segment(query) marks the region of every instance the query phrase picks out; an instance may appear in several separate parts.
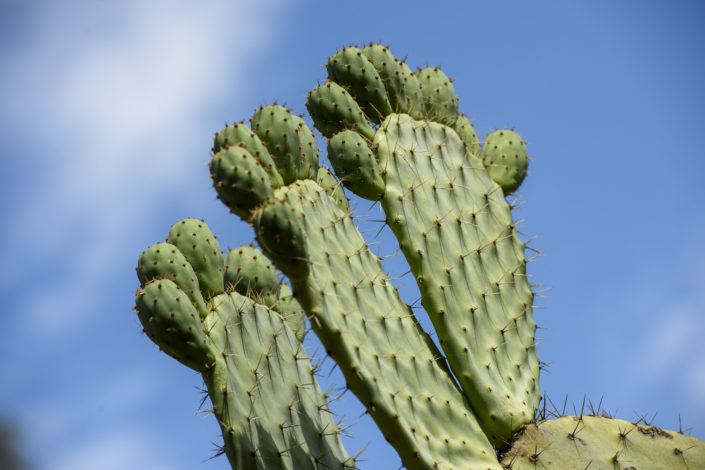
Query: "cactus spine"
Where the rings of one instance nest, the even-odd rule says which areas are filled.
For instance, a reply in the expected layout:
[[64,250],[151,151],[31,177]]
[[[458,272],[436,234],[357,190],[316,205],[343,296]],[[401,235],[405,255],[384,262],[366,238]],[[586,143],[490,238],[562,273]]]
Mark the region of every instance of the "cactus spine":
[[[327,60],[328,81],[309,92],[306,106],[317,130],[327,139],[328,158],[335,175],[319,165],[316,139],[302,118],[275,104],[257,109],[249,122],[234,123],[216,134],[209,171],[218,196],[231,211],[254,226],[258,246],[243,246],[222,257],[216,239],[202,222],[190,218],[172,227],[166,242],[151,246],[139,257],[137,310],[146,334],[168,354],[202,374],[223,433],[224,450],[234,468],[308,469],[353,468],[356,464],[341,445],[338,431],[302,346],[305,318],[343,373],[349,389],[359,398],[408,469],[547,469],[622,468],[705,469],[705,442],[676,433],[605,417],[585,416],[538,420],[539,372],[532,307],[533,296],[526,272],[525,250],[505,197],[517,190],[526,176],[529,160],[524,140],[513,130],[496,130],[481,143],[469,119],[461,113],[452,81],[436,66],[414,72],[385,47],[374,44],[364,48],[347,47]],[[420,289],[423,305],[435,328],[442,353],[406,306],[354,225],[343,187],[363,198],[379,202]],[[289,278],[294,292],[280,282],[274,265]]]

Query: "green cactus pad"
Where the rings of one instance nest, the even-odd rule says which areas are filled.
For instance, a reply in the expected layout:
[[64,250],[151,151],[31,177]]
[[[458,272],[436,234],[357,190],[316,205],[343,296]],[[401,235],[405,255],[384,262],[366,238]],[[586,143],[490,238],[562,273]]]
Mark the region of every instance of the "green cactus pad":
[[282,179],[275,166],[274,161],[268,151],[259,138],[249,127],[242,122],[226,127],[215,135],[214,144],[212,150],[215,155],[221,150],[233,146],[237,146],[246,149],[259,163],[268,174],[272,187],[280,187],[283,183]]
[[482,149],[473,125],[465,115],[461,114],[453,123],[452,128],[457,133],[464,145],[468,153],[476,156],[480,155]]
[[256,110],[251,120],[252,130],[256,133],[268,150],[275,162],[276,169],[281,175],[284,184],[289,184],[296,179],[314,178],[318,168],[318,151],[313,134],[302,118],[293,114],[283,107],[276,105],[267,105]]
[[378,124],[392,111],[384,84],[375,67],[361,50],[355,47],[346,47],[328,59],[327,68],[329,79],[346,88],[354,98],[362,110],[371,121]]
[[346,212],[350,209],[347,198],[343,190],[341,183],[327,168],[319,167],[318,173],[316,179],[317,184],[323,188],[329,195],[329,196],[335,200],[338,207],[342,210]]
[[[349,215],[339,210],[334,201],[315,183],[309,180],[278,189],[275,202],[260,208],[254,218],[257,237],[265,252],[290,279],[297,296],[310,318],[312,327],[345,376],[348,386],[363,403],[386,437],[397,450],[405,467],[409,469],[500,469],[493,449],[480,428],[453,380],[441,366],[429,343],[430,339],[419,328],[412,312],[402,301],[383,270],[378,258],[371,253]],[[305,257],[307,269],[290,269],[290,245],[287,237],[280,237],[280,245],[276,245],[272,235],[281,232],[281,215],[287,206],[291,225],[286,231],[298,233],[297,257]]]
[[338,428],[327,405],[329,398],[320,390],[302,344],[276,313],[235,292],[213,298],[210,316],[204,322],[211,333],[213,347],[219,354],[214,366],[203,374],[225,442],[224,450],[233,468],[265,470],[334,469],[341,470],[355,468],[354,460],[346,453],[341,443]]
[[516,132],[504,129],[495,131],[487,136],[482,154],[483,162],[493,180],[501,187],[505,195],[511,194],[520,186],[527,174],[529,159],[526,148],[526,144]]
[[246,149],[238,147],[230,147],[220,151],[214,155],[210,163],[210,171],[214,186],[219,197],[232,212],[244,219],[249,219],[252,210],[273,196],[273,189],[268,175],[260,164]]
[[208,338],[201,323],[198,310],[192,305],[188,296],[175,283],[168,279],[150,281],[139,290],[136,296],[136,310],[145,332],[163,351],[187,366],[202,373],[215,362],[215,356],[208,343]]
[[384,192],[384,182],[375,156],[363,137],[352,131],[343,131],[329,140],[327,145],[329,159],[337,175],[346,187],[359,196],[369,200],[379,200]]
[[276,291],[280,284],[277,271],[271,264],[268,258],[259,250],[253,246],[242,246],[228,252],[225,260],[224,279],[225,286],[228,292],[235,291],[241,294],[252,298]]
[[374,131],[367,121],[365,116],[357,103],[348,92],[335,82],[329,81],[315,88],[308,94],[306,106],[316,128],[326,137],[331,137],[337,133],[347,129],[356,131],[370,140],[374,138]]
[[439,67],[427,67],[427,68],[417,71],[416,75],[420,83],[424,101],[424,115],[426,119],[450,125],[458,118],[458,104],[459,100],[455,93],[455,90],[452,82]]
[[611,418],[590,416],[566,416],[553,420],[541,421],[526,427],[511,448],[502,458],[502,463],[510,470],[533,470],[537,469],[556,470],[610,469],[689,470],[705,469],[705,442],[683,434],[654,427]]
[[363,49],[364,53],[375,68],[385,86],[392,112],[409,114],[419,120],[423,114],[422,101],[423,97],[417,77],[412,72],[407,65],[392,55],[388,48],[378,44],[374,44]]
[[513,433],[533,418],[540,398],[538,386],[538,362],[534,341],[535,325],[532,318],[533,295],[525,272],[524,245],[518,238],[510,210],[498,186],[493,182],[476,157],[468,153],[455,132],[442,124],[414,120],[407,115],[391,115],[377,131],[378,158],[386,161],[385,191],[382,203],[387,222],[397,238],[419,286],[423,304],[431,319],[449,363],[483,428],[493,443],[500,447],[511,439]]
[[276,258],[277,267],[288,276],[305,276],[308,271],[309,262],[306,257],[306,253],[304,245],[306,234],[302,232],[298,219],[302,216],[300,207],[289,205],[286,200],[277,199],[274,203],[268,204],[266,211],[257,211],[254,218],[255,225],[262,227],[267,227],[267,231],[258,231],[257,236],[259,244],[270,259]]
[[170,279],[188,296],[192,304],[199,310],[201,317],[205,316],[206,312],[204,306],[205,302],[201,294],[197,276],[192,266],[176,246],[169,243],[156,243],[140,254],[136,270],[141,286],[145,286],[150,281],[156,279]]
[[[322,393],[316,381],[313,369],[300,341],[304,333],[304,314],[288,288],[279,285],[275,270],[269,286],[274,289],[271,302],[276,311],[234,292],[215,296],[206,305],[200,296],[198,281],[191,265],[176,247],[166,242],[151,247],[140,256],[138,275],[142,284],[136,296],[136,310],[145,332],[161,349],[189,367],[202,373],[224,438],[224,450],[233,468],[245,468],[259,470],[288,470],[353,469],[356,463],[342,448],[338,426],[328,407],[331,398]],[[216,240],[204,222],[189,219],[172,227],[169,236],[179,243],[190,242],[189,232],[201,230],[195,239],[197,246],[206,237]],[[178,283],[188,286],[198,295],[198,302],[193,302]],[[267,259],[260,253],[260,264]]]
[[223,293],[223,259],[218,241],[204,222],[196,219],[185,219],[172,226],[167,237],[167,242],[173,244],[185,257],[193,268],[198,280],[201,293],[206,301],[216,295]]

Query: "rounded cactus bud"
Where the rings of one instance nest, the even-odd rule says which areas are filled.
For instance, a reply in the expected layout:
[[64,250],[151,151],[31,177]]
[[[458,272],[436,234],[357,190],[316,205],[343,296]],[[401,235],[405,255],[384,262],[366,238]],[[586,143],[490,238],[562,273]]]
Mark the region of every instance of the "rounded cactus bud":
[[349,90],[369,120],[378,124],[388,115],[392,113],[392,108],[389,101],[384,84],[375,67],[361,50],[355,47],[346,47],[328,59],[327,67],[329,78]]
[[285,185],[290,183],[297,179],[307,179],[315,177],[318,167],[318,151],[313,133],[302,118],[291,113],[284,107],[277,105],[267,105],[256,110],[251,120],[252,129],[264,144],[275,162],[275,166]]
[[228,292],[234,291],[252,298],[274,291],[279,288],[279,279],[277,271],[271,264],[268,258],[259,250],[253,246],[242,246],[231,251],[226,255],[225,264],[224,282]]
[[216,295],[223,293],[223,259],[218,241],[204,221],[190,218],[176,223],[170,228],[167,238],[167,242],[173,244],[186,258],[196,274],[202,296],[207,300]]
[[206,315],[204,299],[201,294],[198,279],[191,265],[177,247],[169,243],[157,243],[142,252],[138,260],[137,275],[142,287],[154,279],[168,279],[175,283],[188,297],[193,305],[198,309],[202,317]]
[[526,148],[526,144],[516,132],[504,129],[495,131],[487,136],[482,154],[483,163],[491,177],[502,189],[505,195],[511,194],[520,186],[527,174],[529,159]]
[[370,200],[379,200],[384,192],[385,185],[374,153],[369,147],[365,139],[357,133],[352,131],[344,131],[331,138],[328,143],[328,156],[335,172],[345,186],[358,196]]
[[359,105],[347,91],[335,82],[329,81],[313,89],[308,95],[306,105],[308,111],[316,127],[324,136],[329,138],[337,133],[347,129],[355,130],[370,140],[374,138],[375,132],[369,124]]
[[422,92],[417,78],[405,63],[393,56],[387,47],[377,44],[373,44],[363,49],[364,53],[375,68],[384,84],[392,111],[396,113],[406,113],[417,119],[422,119]]
[[423,105],[425,117],[430,120],[436,121],[450,126],[458,117],[458,105],[459,99],[456,95],[452,82],[439,67],[428,67],[418,71],[416,74],[420,83],[424,101]]
[[136,308],[139,319],[143,326],[145,333],[165,352],[196,371],[203,372],[216,360],[207,342],[208,338],[204,331],[198,311],[191,303],[188,295],[169,279],[150,281],[139,290],[136,296]]
[[245,220],[249,220],[252,210],[266,201],[273,197],[274,192],[268,175],[260,164],[246,149],[238,147],[230,147],[220,151],[214,155],[210,164],[210,171],[214,186],[219,197],[231,211]]
[[223,149],[233,146],[244,148],[254,157],[268,174],[272,187],[277,188],[284,184],[280,175],[269,152],[255,132],[250,129],[246,124],[240,122],[226,127],[215,135],[214,144],[212,150],[215,155]]

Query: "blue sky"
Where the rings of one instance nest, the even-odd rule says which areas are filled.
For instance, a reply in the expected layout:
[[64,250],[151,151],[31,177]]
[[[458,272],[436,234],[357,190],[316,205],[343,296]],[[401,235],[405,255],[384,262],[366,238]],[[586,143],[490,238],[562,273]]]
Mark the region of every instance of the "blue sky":
[[[528,267],[534,282],[547,290],[537,300],[541,359],[552,365],[540,382],[555,402],[599,401],[623,419],[655,415],[654,424],[678,430],[678,416],[695,437],[705,438],[705,254],[701,248],[705,235],[705,138],[705,4],[697,1],[604,1],[386,2],[263,1],[255,2],[126,0],[122,2],[8,0],[0,3],[0,206],[4,221],[0,235],[3,340],[0,344],[0,416],[17,424],[24,450],[35,469],[226,469],[225,458],[206,461],[219,437],[215,420],[195,413],[199,400],[200,377],[161,353],[145,338],[131,309],[137,282],[133,269],[140,250],[165,237],[169,225],[185,217],[205,218],[225,248],[251,242],[251,230],[222,208],[209,184],[207,166],[212,135],[226,122],[249,117],[256,106],[277,100],[304,114],[304,94],[324,78],[326,57],[345,44],[382,41],[412,66],[440,65],[454,79],[462,107],[483,134],[498,127],[514,127],[527,140],[531,161],[529,177],[520,190],[522,231],[544,255]],[[349,394],[335,408],[353,426],[346,446],[352,454],[365,447],[363,469],[397,468],[399,462]],[[397,275],[407,271],[400,256],[389,260],[388,270]],[[419,296],[408,277],[401,292],[410,303]],[[357,201],[359,212],[378,219],[377,207]],[[390,236],[380,235],[382,254],[396,251]],[[335,371],[322,382],[344,384]]]

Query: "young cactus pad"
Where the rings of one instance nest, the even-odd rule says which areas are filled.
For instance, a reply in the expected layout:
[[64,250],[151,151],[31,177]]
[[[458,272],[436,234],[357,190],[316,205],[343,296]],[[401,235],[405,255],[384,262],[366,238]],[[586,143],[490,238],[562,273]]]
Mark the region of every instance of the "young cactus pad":
[[[209,274],[222,271],[223,261],[217,241],[204,222],[191,219],[174,225],[168,238],[182,245],[199,270],[194,267],[174,244],[159,243],[140,256],[138,270],[141,286],[136,296],[137,313],[147,335],[169,355],[202,374],[224,439],[224,451],[234,469],[288,470],[355,469],[355,463],[342,446],[338,426],[328,408],[329,398],[319,389],[312,367],[300,340],[288,325],[301,325],[304,316],[282,286],[276,288],[287,297],[271,307],[283,306],[287,317],[298,315],[301,321],[286,321],[278,312],[234,291],[223,294],[223,279],[216,280]],[[198,279],[206,274],[210,283],[205,292],[220,294],[202,297]]]

